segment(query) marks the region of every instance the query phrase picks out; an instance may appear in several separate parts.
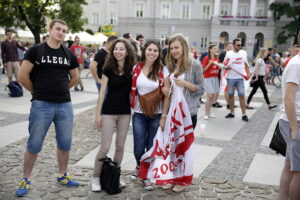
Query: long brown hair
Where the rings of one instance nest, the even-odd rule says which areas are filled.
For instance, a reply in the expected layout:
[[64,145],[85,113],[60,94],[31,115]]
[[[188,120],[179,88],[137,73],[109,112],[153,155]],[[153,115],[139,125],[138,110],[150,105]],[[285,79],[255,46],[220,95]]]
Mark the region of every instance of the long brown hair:
[[189,70],[191,63],[191,62],[188,43],[184,35],[182,34],[176,34],[172,36],[171,36],[170,40],[169,38],[167,57],[167,65],[170,73],[173,73],[175,70],[177,62],[178,61],[174,59],[170,52],[170,46],[173,42],[178,41],[179,41],[182,47],[183,53],[181,61],[181,63],[179,63],[179,72],[174,75],[176,77],[184,73]]
[[[105,61],[104,68],[105,72],[106,70],[111,71],[118,75],[122,72],[125,76],[130,76],[132,72],[132,69],[133,67],[136,62],[136,58],[134,50],[131,44],[127,41],[123,39],[118,39],[114,41],[109,50],[109,53]],[[113,56],[113,52],[117,43],[123,43],[125,46],[127,53],[125,60],[124,66],[122,71],[120,71],[118,66],[118,62],[114,55]]]
[[211,54],[211,50],[215,47],[217,46],[215,44],[211,44],[210,46],[209,44],[208,53],[208,57],[210,61],[212,59],[218,56],[214,55],[213,56],[212,58]]
[[159,71],[162,70],[163,65],[161,63],[161,49],[160,45],[157,41],[153,40],[148,40],[145,44],[143,48],[141,57],[141,61],[144,62],[146,61],[146,58],[145,53],[147,48],[152,44],[155,44],[153,45],[157,46],[159,55],[158,56],[154,63],[152,64],[152,68],[147,77],[148,78],[151,80],[155,81],[158,80],[159,76]]

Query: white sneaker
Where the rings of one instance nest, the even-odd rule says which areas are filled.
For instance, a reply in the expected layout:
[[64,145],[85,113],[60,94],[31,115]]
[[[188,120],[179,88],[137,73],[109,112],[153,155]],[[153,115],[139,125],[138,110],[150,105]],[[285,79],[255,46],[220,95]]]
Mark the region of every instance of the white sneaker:
[[204,117],[204,120],[208,120],[209,118],[208,114],[207,116],[206,114]]
[[91,191],[96,192],[100,192],[101,190],[100,182],[100,178],[98,177],[92,177],[90,181],[90,183]]
[[145,189],[149,191],[153,190],[153,186],[152,183],[147,179],[146,179],[142,180],[142,181],[144,188]]
[[216,116],[212,114],[211,115],[210,113],[209,118],[216,118]]
[[119,187],[122,188],[126,187],[126,183],[120,178],[119,183]]
[[130,177],[130,179],[134,181],[138,179],[139,173],[139,166],[137,166],[132,173]]

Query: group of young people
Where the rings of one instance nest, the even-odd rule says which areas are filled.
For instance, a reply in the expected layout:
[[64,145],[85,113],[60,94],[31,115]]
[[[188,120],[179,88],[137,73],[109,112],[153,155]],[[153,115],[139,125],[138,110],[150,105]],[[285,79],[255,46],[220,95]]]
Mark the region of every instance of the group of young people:
[[[107,52],[101,77],[97,82],[101,84],[96,109],[96,126],[101,127],[101,146],[95,160],[95,167],[93,176],[91,180],[91,190],[100,192],[99,175],[101,171],[102,164],[98,159],[107,155],[111,144],[114,127],[116,127],[116,150],[113,160],[121,165],[124,152],[124,146],[133,110],[134,153],[137,165],[132,175],[132,179],[137,178],[141,156],[153,146],[153,139],[159,127],[163,130],[167,125],[165,120],[167,116],[172,99],[172,93],[178,86],[189,107],[185,113],[192,123],[192,127],[196,126],[199,97],[204,93],[202,69],[199,63],[193,61],[190,57],[188,43],[183,35],[178,34],[170,38],[167,58],[168,68],[161,64],[161,51],[159,42],[152,40],[147,41],[142,50],[140,62],[136,63],[136,53],[129,41],[125,39],[115,39],[110,42],[110,46]],[[49,39],[44,43],[32,47],[27,53],[21,68],[18,80],[24,87],[32,93],[32,102],[29,119],[29,136],[24,157],[24,165],[23,176],[16,191],[16,196],[26,196],[31,186],[30,176],[39,152],[41,151],[44,139],[52,122],[55,126],[57,145],[57,156],[59,171],[57,181],[64,185],[72,187],[80,186],[78,182],[71,179],[67,171],[67,167],[72,138],[74,116],[71,101],[69,89],[78,83],[78,73],[77,69],[79,66],[77,58],[70,50],[61,45],[67,33],[67,25],[63,20],[57,19],[51,22],[49,29]],[[155,89],[153,107],[149,109],[146,95],[153,92]],[[182,191],[187,183],[176,182],[173,191]],[[152,189],[152,184],[146,179],[142,181],[146,189]],[[38,53],[40,45],[44,45],[45,51]],[[35,71],[35,79],[30,79],[31,71]],[[120,187],[126,186],[124,182],[120,181]]]
[[[96,80],[99,91],[99,96],[97,101],[95,123],[97,127],[101,127],[101,142],[100,149],[95,159],[94,172],[90,182],[92,191],[101,191],[99,178],[103,164],[99,159],[106,156],[111,146],[114,130],[116,130],[115,152],[113,160],[121,165],[124,153],[124,147],[131,119],[133,128],[134,148],[134,154],[136,161],[136,166],[131,175],[132,181],[140,178],[142,156],[154,146],[153,141],[159,129],[162,133],[169,129],[171,147],[166,147],[167,151],[161,151],[165,153],[183,156],[188,147],[181,144],[186,140],[191,148],[193,141],[193,137],[182,135],[173,136],[178,127],[185,123],[188,130],[196,128],[200,96],[206,91],[207,97],[205,108],[205,118],[215,117],[210,112],[213,101],[219,93],[219,81],[217,77],[221,66],[217,56],[218,48],[214,45],[209,46],[209,53],[202,66],[190,56],[188,41],[183,34],[176,34],[169,38],[167,47],[166,66],[161,63],[161,48],[158,40],[147,40],[141,50],[140,61],[136,61],[137,54],[132,44],[127,39],[114,37],[110,37],[105,48],[99,51],[102,55],[97,55],[91,65],[91,71]],[[17,80],[28,90],[32,93],[32,104],[29,119],[29,136],[24,158],[24,167],[23,176],[16,191],[16,196],[26,196],[31,185],[30,177],[37,155],[41,150],[44,139],[52,122],[55,126],[57,145],[57,155],[59,170],[57,181],[62,184],[73,187],[78,186],[78,182],[71,179],[67,172],[67,167],[72,138],[74,116],[71,101],[69,89],[78,83],[78,60],[74,54],[69,54],[70,50],[62,46],[67,30],[67,24],[62,20],[56,19],[51,22],[49,30],[49,39],[43,44],[46,48],[42,55],[38,53],[39,45],[32,47],[26,55]],[[243,113],[242,119],[248,121],[245,111],[244,90],[244,68],[249,73],[246,53],[241,50],[241,40],[235,38],[233,42],[234,50],[226,53],[224,61],[228,87],[229,101],[231,112],[225,117],[234,118],[234,90],[237,89]],[[171,189],[176,192],[183,191],[185,187],[191,183],[192,179],[192,176],[156,181],[166,189]],[[144,189],[153,190],[153,183],[155,176],[151,178],[142,178]],[[181,101],[178,105],[178,110],[171,110],[172,104],[176,101],[174,92],[180,96]],[[174,114],[179,112],[181,118],[188,118],[188,120],[178,121]],[[29,76],[33,69],[37,69],[34,81]],[[178,170],[184,171],[188,168],[183,164]],[[124,188],[125,184],[121,179],[120,186]],[[259,81],[259,77],[254,81]],[[186,104],[186,109],[182,110]]]
[[[101,171],[102,163],[98,161],[102,157],[106,156],[111,146],[114,129],[116,126],[116,138],[114,159],[113,160],[121,164],[124,152],[124,147],[132,112],[132,120],[134,144],[134,155],[136,159],[136,168],[132,171],[131,179],[135,180],[139,178],[139,171],[141,158],[145,152],[149,150],[153,145],[153,141],[159,127],[164,130],[166,117],[167,117],[171,99],[170,93],[175,89],[171,85],[182,88],[182,92],[189,107],[190,117],[195,128],[197,121],[197,117],[198,103],[200,96],[204,93],[202,69],[198,62],[194,62],[190,57],[188,43],[183,35],[178,34],[171,37],[169,41],[167,58],[168,68],[161,63],[161,48],[158,40],[148,40],[143,47],[140,62],[135,63],[135,52],[131,44],[126,39],[116,39],[112,44],[108,52],[108,56],[105,61],[101,81],[101,87],[97,104],[96,113],[96,125],[101,128],[101,145],[95,161],[94,175],[91,180],[91,191],[101,191],[99,176]],[[149,190],[153,189],[152,183],[147,179],[141,179],[145,189]],[[173,190],[178,192],[183,190],[186,184],[176,183]],[[168,184],[166,189],[173,187],[173,184]],[[120,181],[121,188],[125,185],[123,181]],[[153,101],[146,101],[150,97]]]

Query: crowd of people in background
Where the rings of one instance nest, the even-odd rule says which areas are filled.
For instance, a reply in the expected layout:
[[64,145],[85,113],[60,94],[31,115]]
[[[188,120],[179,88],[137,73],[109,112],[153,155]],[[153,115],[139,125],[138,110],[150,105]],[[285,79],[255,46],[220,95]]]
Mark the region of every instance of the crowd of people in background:
[[[38,59],[40,45],[30,46],[14,39],[12,30],[6,30],[6,40],[1,43],[1,53],[4,70],[10,83],[14,78],[33,94],[33,98],[29,128],[30,136],[25,154],[24,171],[23,177],[16,192],[17,197],[26,195],[31,184],[29,179],[35,160],[42,147],[43,141],[51,122],[55,122],[58,144],[57,155],[60,166],[57,181],[62,184],[69,186],[79,186],[78,182],[72,180],[67,172],[67,162],[70,149],[73,121],[73,113],[70,102],[70,94],[68,90],[73,87],[75,91],[84,91],[84,86],[80,76],[83,69],[88,68],[94,79],[99,95],[96,108],[95,123],[97,127],[101,127],[101,147],[95,159],[94,172],[90,182],[92,191],[101,191],[99,176],[103,164],[98,160],[106,156],[111,146],[114,126],[117,132],[115,147],[114,161],[121,165],[124,152],[124,146],[131,118],[133,123],[134,153],[136,165],[131,175],[131,180],[137,180],[140,176],[140,167],[141,157],[153,147],[153,141],[158,129],[164,131],[169,124],[167,118],[170,114],[170,105],[175,102],[172,95],[174,91],[179,91],[188,106],[187,113],[191,123],[189,127],[193,130],[196,126],[198,109],[202,100],[201,96],[206,93],[204,120],[209,120],[216,117],[213,113],[213,108],[220,108],[224,107],[218,102],[219,93],[223,93],[230,111],[224,118],[235,118],[235,109],[234,96],[237,91],[242,113],[241,119],[246,122],[249,120],[246,114],[246,109],[255,109],[249,105],[258,88],[262,90],[264,97],[269,109],[274,109],[276,105],[271,104],[265,84],[275,85],[276,77],[281,75],[288,64],[300,51],[299,45],[294,45],[286,51],[279,54],[275,48],[261,48],[252,63],[248,62],[248,57],[246,51],[242,49],[242,41],[238,38],[234,39],[232,43],[225,43],[222,50],[215,44],[210,44],[206,52],[199,54],[195,48],[190,48],[186,37],[181,34],[176,34],[167,39],[163,45],[156,39],[145,39],[143,35],[137,35],[135,39],[130,33],[125,33],[121,39],[116,36],[110,36],[100,49],[89,45],[84,47],[80,43],[80,39],[77,35],[74,42],[71,38],[64,42],[64,37],[58,37],[55,32],[61,32],[65,37],[67,30],[67,26],[63,20],[54,20],[51,24],[49,30],[49,36],[44,36],[42,45],[49,58],[45,61],[42,54]],[[170,180],[163,182],[163,189],[171,189],[176,192],[182,192],[191,181]],[[40,73],[34,81],[27,77],[33,68],[36,61],[40,61],[40,65],[45,66],[44,71],[47,75]],[[58,116],[66,125],[61,124],[55,117],[56,103],[69,115]],[[253,88],[246,102],[245,93],[245,81],[249,80]],[[146,190],[153,190],[153,183],[144,177],[141,181]],[[61,73],[65,76],[58,75],[51,71],[50,67],[55,67],[62,63]],[[48,79],[51,75],[52,83],[56,80],[59,85],[55,88],[48,86]],[[46,116],[41,108],[49,108],[53,113],[53,117]],[[125,183],[120,179],[120,187],[125,187]],[[42,131],[36,122],[43,123]],[[50,93],[54,90],[58,91],[60,95]],[[44,116],[42,122],[37,120],[40,116]],[[70,80],[66,79],[66,74],[70,75]],[[251,74],[251,65],[255,66]],[[59,58],[66,61],[60,63]],[[281,126],[289,126],[281,122]],[[154,98],[150,103],[149,97]]]

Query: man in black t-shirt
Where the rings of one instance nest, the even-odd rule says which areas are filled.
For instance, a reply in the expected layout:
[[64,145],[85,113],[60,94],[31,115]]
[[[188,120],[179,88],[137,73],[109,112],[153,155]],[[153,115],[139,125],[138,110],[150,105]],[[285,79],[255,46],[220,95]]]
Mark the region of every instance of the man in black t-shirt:
[[117,36],[110,36],[107,40],[107,41],[104,47],[99,50],[95,56],[94,60],[91,64],[90,66],[90,70],[92,74],[96,81],[96,85],[99,93],[100,89],[102,80],[102,74],[103,68],[105,61],[105,59],[113,42],[117,39],[118,39]]
[[[73,123],[74,116],[69,89],[77,83],[78,77],[76,69],[79,65],[73,53],[68,49],[61,45],[67,33],[67,25],[63,20],[55,19],[50,24],[48,41],[30,48],[25,57],[17,80],[28,90],[32,93],[32,102],[29,119],[29,136],[24,158],[23,177],[19,183],[19,187],[16,191],[16,196],[24,196],[28,193],[31,183],[29,179],[38,154],[41,151],[44,139],[52,122],[54,123],[56,132],[57,150],[57,157],[59,169],[59,174],[56,180],[61,184],[72,187],[80,186],[78,182],[71,180],[67,172],[68,159],[72,141]],[[34,78],[28,78],[34,68]]]

